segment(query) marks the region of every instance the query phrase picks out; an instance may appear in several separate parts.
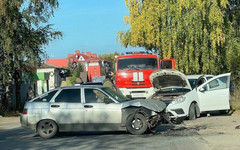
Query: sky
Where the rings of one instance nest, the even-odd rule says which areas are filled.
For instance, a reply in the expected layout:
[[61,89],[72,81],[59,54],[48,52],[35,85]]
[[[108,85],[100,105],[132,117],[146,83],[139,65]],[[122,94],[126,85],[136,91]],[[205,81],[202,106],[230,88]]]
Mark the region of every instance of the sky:
[[54,24],[53,28],[56,30],[62,31],[63,35],[62,39],[58,39],[51,42],[45,49],[46,53],[47,53],[49,58],[66,58],[68,54],[74,54],[76,50],[95,53],[99,54],[103,54],[112,53],[116,51],[121,52],[119,53],[130,51],[137,51],[144,50],[144,48],[134,48],[130,47],[126,49],[125,47],[121,46],[120,42],[116,38],[118,31],[123,30],[128,30],[129,26],[124,25],[123,20],[123,16],[130,14],[125,4],[125,0],[59,0],[59,8],[55,10],[54,16],[49,21],[50,24]]

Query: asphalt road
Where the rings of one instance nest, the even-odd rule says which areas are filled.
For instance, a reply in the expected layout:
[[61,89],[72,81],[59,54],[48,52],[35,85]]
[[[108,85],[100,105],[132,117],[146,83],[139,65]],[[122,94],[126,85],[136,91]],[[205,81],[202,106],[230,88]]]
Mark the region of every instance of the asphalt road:
[[205,150],[210,149],[208,144],[196,131],[196,129],[190,128],[188,129],[183,126],[185,125],[175,126],[159,126],[155,131],[155,133],[151,133],[138,136],[129,134],[124,132],[78,132],[64,133],[58,134],[55,138],[51,139],[43,139],[31,129],[21,128],[19,121],[19,117],[14,117],[12,118],[0,119],[0,149],[3,150],[40,149],[101,149],[150,149],[173,150]]

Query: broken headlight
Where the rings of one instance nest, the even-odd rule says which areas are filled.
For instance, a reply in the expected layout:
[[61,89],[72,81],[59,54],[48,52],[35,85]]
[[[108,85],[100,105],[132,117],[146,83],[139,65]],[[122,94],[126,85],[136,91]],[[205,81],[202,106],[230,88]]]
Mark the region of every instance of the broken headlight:
[[185,101],[186,97],[181,97],[183,96],[179,97],[176,97],[172,102],[172,104],[176,104],[181,103]]

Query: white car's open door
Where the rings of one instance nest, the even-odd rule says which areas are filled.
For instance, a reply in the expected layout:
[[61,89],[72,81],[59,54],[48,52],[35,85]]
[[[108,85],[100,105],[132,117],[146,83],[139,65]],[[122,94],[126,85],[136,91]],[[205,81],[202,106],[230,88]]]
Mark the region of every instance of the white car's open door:
[[230,73],[225,73],[227,74],[222,74],[215,77],[209,80],[197,88],[197,94],[199,101],[200,112],[206,111],[225,110],[231,109],[230,108],[229,100],[230,98],[230,93],[229,89],[230,83]]

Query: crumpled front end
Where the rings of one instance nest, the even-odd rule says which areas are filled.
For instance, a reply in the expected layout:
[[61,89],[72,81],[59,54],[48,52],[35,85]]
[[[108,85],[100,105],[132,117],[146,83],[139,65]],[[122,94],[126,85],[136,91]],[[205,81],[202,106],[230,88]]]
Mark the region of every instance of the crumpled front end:
[[172,124],[170,120],[165,112],[166,105],[164,102],[156,100],[147,99],[143,99],[141,100],[134,100],[128,101],[123,103],[123,124],[125,124],[125,121],[127,117],[131,114],[142,114],[147,118],[148,128],[150,129],[155,127],[158,125],[169,123]]
[[123,103],[123,108],[130,107],[130,106],[137,107],[144,107],[150,110],[157,112],[161,112],[166,108],[166,104],[164,102],[155,100],[149,100],[143,99],[141,100],[134,100],[128,101]]

